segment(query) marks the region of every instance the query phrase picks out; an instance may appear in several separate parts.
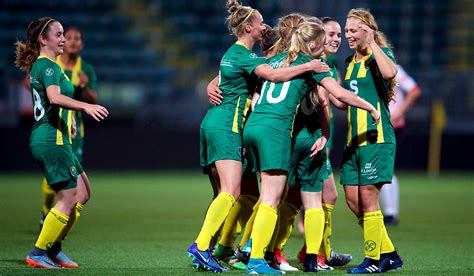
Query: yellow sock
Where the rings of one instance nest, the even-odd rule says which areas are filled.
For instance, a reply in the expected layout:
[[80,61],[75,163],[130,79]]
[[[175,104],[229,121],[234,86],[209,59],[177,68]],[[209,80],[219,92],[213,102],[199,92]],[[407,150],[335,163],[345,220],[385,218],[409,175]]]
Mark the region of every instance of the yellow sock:
[[277,239],[276,240],[275,248],[283,249],[287,242],[292,232],[293,226],[295,219],[299,212],[299,208],[297,208],[291,204],[283,201],[280,205],[280,226]]
[[323,202],[322,206],[324,211],[325,218],[323,234],[323,238],[319,251],[319,255],[324,256],[327,260],[330,256],[331,252],[332,249],[330,243],[330,239],[332,232],[332,212],[334,208],[334,205],[330,204],[324,204]]
[[381,254],[388,253],[395,251],[395,248],[391,240],[388,235],[388,233],[384,224],[383,225],[382,233],[381,250]]
[[212,202],[207,211],[205,219],[201,230],[196,240],[197,246],[199,250],[205,250],[209,248],[210,242],[212,238],[217,232],[225,220],[235,200],[231,194],[225,192],[221,192]]
[[272,236],[268,245],[266,248],[266,251],[274,252],[276,241],[278,237],[281,223],[280,212],[279,207],[277,210],[277,219],[275,223],[275,225]]
[[[224,246],[232,246],[235,238],[237,234],[237,228],[239,228],[239,234],[242,228],[238,225],[239,220],[243,217],[247,217],[247,220],[251,213],[253,205],[250,201],[246,196],[240,196],[233,206],[230,210],[228,215],[223,225],[220,238],[219,243]],[[248,208],[249,204],[252,207]]]
[[277,210],[271,206],[267,204],[261,204],[258,209],[258,210],[253,227],[253,230],[251,236],[252,241],[251,258],[256,258],[260,259],[264,258],[265,250],[269,243],[272,237],[277,219]]
[[313,208],[305,210],[304,219],[305,230],[306,252],[308,254],[318,254],[319,249],[322,241],[324,228],[324,212],[322,208]]
[[258,197],[247,195],[241,195],[242,198],[241,203],[243,207],[242,208],[240,213],[238,217],[238,222],[236,231],[235,236],[234,238],[240,234],[244,228],[247,222],[251,216],[253,212],[253,208],[258,200]]
[[39,249],[46,250],[50,249],[53,244],[57,241],[64,229],[68,223],[69,217],[54,208],[52,208],[45,218],[43,226],[35,245]]
[[46,214],[48,213],[53,206],[54,205],[55,197],[55,193],[48,184],[46,178],[43,178],[42,185],[42,193],[43,213]]
[[381,246],[383,227],[383,216],[380,210],[376,210],[378,211],[368,212],[364,213],[363,223],[364,241],[364,253],[366,257],[376,260],[380,260]]
[[259,198],[257,202],[255,204],[253,208],[253,212],[249,219],[248,220],[245,226],[243,235],[242,236],[239,246],[239,248],[242,248],[249,240],[252,232],[253,226],[259,207],[261,203],[261,199]]
[[63,230],[63,231],[56,241],[57,242],[62,242],[66,236],[74,226],[77,222],[81,214],[82,209],[85,206],[78,202],[79,203],[76,203],[75,209],[71,214],[69,218],[68,222],[66,226]]

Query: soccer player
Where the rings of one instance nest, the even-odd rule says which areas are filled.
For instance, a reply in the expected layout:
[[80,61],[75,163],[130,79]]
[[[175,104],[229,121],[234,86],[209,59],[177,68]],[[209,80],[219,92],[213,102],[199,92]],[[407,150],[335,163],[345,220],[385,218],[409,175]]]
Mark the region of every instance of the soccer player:
[[85,202],[77,202],[77,194],[89,193],[89,181],[79,162],[73,153],[71,146],[72,110],[84,111],[98,121],[102,120],[108,116],[108,110],[102,106],[90,104],[72,99],[74,88],[69,79],[55,62],[56,57],[62,53],[65,42],[63,27],[59,22],[49,17],[44,17],[29,23],[27,30],[27,43],[16,42],[16,66],[30,74],[30,87],[34,104],[34,117],[35,121],[30,140],[30,147],[33,157],[39,164],[49,185],[55,191],[58,201],[44,219],[44,224],[33,249],[26,257],[26,263],[31,266],[44,268],[77,267],[77,263],[69,259],[62,250],[62,243],[66,235],[76,222]]
[[319,61],[312,61],[302,65],[289,68],[273,69],[267,64],[264,58],[260,58],[251,51],[255,43],[261,39],[263,28],[263,18],[259,11],[247,6],[243,6],[235,0],[228,0],[227,5],[229,30],[239,39],[227,51],[221,60],[218,81],[219,88],[222,92],[223,100],[220,105],[211,105],[200,126],[201,156],[201,165],[207,169],[216,172],[215,179],[219,187],[219,193],[208,208],[203,225],[195,241],[187,250],[189,256],[208,269],[217,272],[226,271],[211,255],[210,249],[210,242],[223,223],[240,192],[242,173],[242,139],[243,119],[248,110],[250,102],[248,99],[256,84],[257,76],[276,82],[286,81],[304,72],[320,70],[322,68],[329,70],[327,66]]
[[[78,28],[72,27],[65,31],[65,37],[66,41],[64,45],[64,52],[56,58],[56,62],[71,81],[74,87],[74,93],[73,98],[77,100],[84,101],[92,104],[96,104],[96,75],[92,66],[84,61],[80,55],[83,45],[82,35]],[[75,122],[76,134],[72,141],[72,149],[79,162],[83,165],[84,129],[84,124],[81,112],[73,111]],[[55,193],[49,186],[45,178],[43,178],[42,188],[43,208],[43,218],[40,222],[41,227],[45,216],[52,207],[55,199]],[[85,202],[89,199],[80,197],[88,197],[89,193],[78,194],[78,202]]]
[[[272,237],[278,217],[277,209],[287,182],[291,152],[291,136],[294,117],[298,104],[315,83],[321,84],[331,90],[343,90],[330,76],[330,72],[323,72],[318,74],[301,74],[290,81],[276,83],[272,81],[265,81],[262,86],[261,92],[254,110],[247,121],[244,131],[244,142],[245,148],[252,161],[254,171],[260,171],[262,179],[261,200],[254,223],[251,238],[251,253],[246,272],[252,274],[283,274],[282,271],[270,267],[264,257],[264,250],[268,245]],[[270,65],[275,68],[284,68],[291,65],[295,66],[312,60],[311,56],[319,56],[324,49],[325,33],[322,25],[306,22],[298,26],[291,39],[291,46],[288,53],[282,53],[270,59]],[[310,156],[313,156],[325,146],[326,139],[318,139],[312,146]],[[380,116],[373,106],[358,98],[357,105],[372,111],[375,120]],[[319,249],[320,243],[316,241],[317,247],[315,251]],[[354,94],[351,99],[357,99]],[[320,213],[324,216],[321,208]],[[344,93],[351,95],[348,91]]]
[[[338,196],[331,163],[329,159],[329,155],[333,145],[334,129],[334,121],[332,111],[330,111],[330,130],[331,134],[326,145],[327,155],[327,168],[329,176],[324,181],[324,186],[322,190],[323,209],[325,214],[325,224],[323,238],[318,256],[318,264],[319,270],[333,270],[332,266],[342,266],[348,263],[352,260],[352,256],[348,254],[335,253],[331,248],[330,239],[332,232],[332,211],[336,203]],[[334,77],[340,84],[340,77],[337,68],[337,60],[335,55],[339,48],[341,40],[341,28],[338,22],[329,17],[323,17],[321,20],[324,26],[326,33],[326,46],[322,57],[334,72]],[[297,256],[298,260],[303,263],[305,259],[306,246],[304,244]],[[304,229],[302,226],[303,217],[300,218],[300,231],[304,233]]]
[[351,274],[376,273],[400,268],[403,263],[387,233],[379,204],[379,191],[384,184],[391,182],[393,170],[395,153],[395,136],[390,120],[388,105],[393,96],[397,69],[394,56],[384,35],[378,28],[375,18],[367,9],[351,9],[348,14],[345,29],[345,33],[349,46],[355,53],[346,59],[346,73],[343,81],[345,87],[377,107],[381,115],[381,119],[376,125],[370,124],[368,114],[364,111],[357,108],[348,107],[348,127],[347,142],[344,152],[341,173],[341,183],[344,187],[347,204],[358,219],[363,228],[364,236],[364,248],[365,258],[361,264],[346,271]]
[[[396,77],[397,85],[394,100],[390,102],[389,106],[392,124],[394,129],[398,148],[400,148],[402,141],[403,143],[405,120],[405,114],[413,104],[414,104],[421,94],[421,89],[411,76],[398,64],[398,72]],[[381,191],[382,207],[384,215],[384,221],[385,225],[397,225],[399,220],[399,185],[397,176],[393,173],[392,182],[390,185],[384,185]]]

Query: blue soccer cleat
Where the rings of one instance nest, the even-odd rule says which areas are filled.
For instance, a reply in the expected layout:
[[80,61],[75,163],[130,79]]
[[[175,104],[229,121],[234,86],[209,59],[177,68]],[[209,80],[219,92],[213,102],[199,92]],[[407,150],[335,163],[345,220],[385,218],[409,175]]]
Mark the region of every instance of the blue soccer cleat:
[[31,255],[31,254],[27,256],[25,260],[28,265],[32,267],[45,268],[50,268],[54,269],[56,268],[60,268],[60,266],[59,266],[55,263],[46,255]]
[[381,257],[379,265],[379,272],[384,273],[382,272],[386,272],[390,270],[395,270],[400,268],[403,266],[403,262],[399,255],[398,255],[396,251],[389,253],[381,254]]
[[196,243],[193,243],[188,249],[187,251],[189,256],[200,263],[204,268],[211,271],[220,273],[223,272],[227,271],[212,255],[209,249],[203,251],[198,249]]
[[379,261],[369,258],[365,258],[361,264],[354,268],[348,269],[347,272],[349,274],[362,274],[379,273],[379,269],[378,264],[379,266]]
[[55,256],[49,255],[51,260],[57,264],[61,267],[66,268],[77,268],[78,266],[78,264],[65,255],[63,251],[59,251]]
[[262,259],[250,258],[246,269],[246,273],[249,274],[273,274],[271,275],[280,274],[285,274],[285,272],[274,268],[270,267],[265,259]]
[[202,266],[200,262],[195,259],[193,259],[192,262],[192,267],[197,271],[207,271],[207,270],[203,265]]

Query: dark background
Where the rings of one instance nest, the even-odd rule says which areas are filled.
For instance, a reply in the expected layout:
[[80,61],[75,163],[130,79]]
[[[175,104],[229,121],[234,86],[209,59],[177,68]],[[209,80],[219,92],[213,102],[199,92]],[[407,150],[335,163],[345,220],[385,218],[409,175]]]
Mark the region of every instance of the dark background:
[[[205,85],[217,74],[220,59],[225,51],[236,39],[227,32],[225,1],[144,0],[134,1],[100,1],[90,0],[50,1],[25,0],[21,1],[0,1],[0,154],[0,170],[5,171],[38,169],[32,159],[28,146],[32,120],[30,113],[32,108],[31,95],[20,85],[24,74],[13,66],[15,39],[25,40],[26,27],[30,21],[43,16],[50,16],[60,21],[64,27],[77,26],[82,30],[85,43],[82,57],[94,66],[98,80],[98,101],[109,109],[111,115],[105,122],[97,123],[86,117],[85,169],[104,170],[149,169],[158,170],[199,168],[199,124],[208,107]],[[422,170],[427,169],[432,105],[436,101],[443,102],[449,122],[443,132],[440,165],[442,170],[473,170],[474,164],[472,160],[474,131],[473,54],[474,2],[465,0],[419,2],[415,1],[311,1],[283,0],[279,1],[244,1],[243,4],[259,9],[267,24],[276,25],[278,18],[291,12],[298,12],[318,16],[330,16],[338,20],[343,29],[347,12],[352,8],[361,7],[369,8],[375,16],[381,30],[386,34],[393,44],[397,60],[418,83],[422,89],[422,97],[408,113],[404,139],[397,151],[398,168]],[[332,155],[334,167],[339,167],[346,129],[345,112],[335,111],[336,126],[335,145]],[[351,54],[344,37],[337,57],[343,74],[343,59]]]

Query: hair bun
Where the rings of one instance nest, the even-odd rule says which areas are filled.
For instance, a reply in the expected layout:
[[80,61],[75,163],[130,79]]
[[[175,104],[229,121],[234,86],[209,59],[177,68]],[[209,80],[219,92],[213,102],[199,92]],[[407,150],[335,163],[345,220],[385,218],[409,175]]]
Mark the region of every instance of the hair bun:
[[240,3],[235,0],[228,0],[227,4],[226,5],[229,14],[232,14],[241,8],[243,6]]

